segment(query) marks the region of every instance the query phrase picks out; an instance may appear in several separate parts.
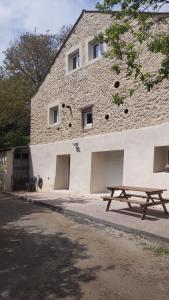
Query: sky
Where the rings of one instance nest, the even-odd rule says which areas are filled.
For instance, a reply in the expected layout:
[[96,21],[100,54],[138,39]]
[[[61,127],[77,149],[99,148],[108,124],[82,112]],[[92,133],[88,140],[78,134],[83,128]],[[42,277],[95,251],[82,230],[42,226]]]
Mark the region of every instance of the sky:
[[[82,9],[95,9],[95,5],[100,0],[0,0],[0,64],[1,66],[4,58],[3,51],[8,48],[10,42],[18,38],[22,33],[27,32],[34,32],[35,28],[37,33],[45,33],[48,29],[50,33],[57,33],[62,26],[71,24],[73,25],[80,14]],[[163,10],[169,11],[169,7],[167,7]]]
[[48,29],[52,33],[57,33],[62,26],[65,25],[74,24],[83,9],[95,9],[95,6],[98,0],[0,0],[0,66],[2,63],[4,58],[3,51],[9,46],[10,42],[16,39],[21,34],[25,32],[34,32],[35,28],[36,28],[37,33],[45,33]]

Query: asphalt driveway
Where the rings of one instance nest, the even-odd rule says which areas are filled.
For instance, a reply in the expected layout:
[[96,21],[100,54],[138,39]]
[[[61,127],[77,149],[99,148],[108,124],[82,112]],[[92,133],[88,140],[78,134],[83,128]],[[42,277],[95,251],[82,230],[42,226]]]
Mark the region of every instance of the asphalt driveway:
[[91,225],[78,224],[65,216],[31,203],[26,203],[11,196],[0,194],[0,299],[14,300],[27,299],[35,300],[42,299],[71,299],[104,300],[111,299],[115,300],[150,299],[159,300],[168,299],[169,289],[169,256],[157,257],[150,251],[144,249],[139,240],[127,235],[113,231],[99,230]]

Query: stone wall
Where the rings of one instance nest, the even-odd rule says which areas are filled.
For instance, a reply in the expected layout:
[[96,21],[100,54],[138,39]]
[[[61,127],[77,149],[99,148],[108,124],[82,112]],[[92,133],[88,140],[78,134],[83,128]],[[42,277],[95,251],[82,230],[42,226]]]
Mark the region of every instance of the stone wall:
[[[133,87],[133,80],[125,78],[124,73],[117,77],[110,69],[111,65],[111,61],[105,58],[96,60],[93,64],[86,61],[87,53],[86,47],[88,39],[112,23],[112,19],[109,14],[85,12],[77,25],[57,58],[45,80],[32,100],[31,119],[31,144],[47,143],[87,136],[121,131],[136,128],[146,127],[168,122],[169,118],[169,83],[165,81],[154,88],[151,92],[147,92],[143,86],[138,82],[137,84],[137,90],[132,96],[127,98],[121,106],[112,105],[112,93],[132,89]],[[80,69],[71,74],[66,75],[66,55],[69,50],[79,44],[80,44],[82,56],[82,65]],[[80,108],[88,104],[93,104],[93,129],[85,131],[82,127]],[[47,122],[48,116],[48,104],[57,101],[60,103],[60,117],[61,121],[59,126],[55,126],[49,127]],[[145,50],[142,56],[142,62],[147,70],[158,68],[160,59],[155,59]],[[115,89],[114,84],[116,80],[120,80],[120,87]],[[63,103],[71,107],[71,110],[67,107],[62,108]],[[125,109],[128,109],[128,114],[123,113]],[[105,115],[109,115],[109,119],[105,120]],[[72,127],[68,127],[71,122]]]
[[6,152],[0,152],[0,191],[3,191],[5,187],[5,183],[7,174],[7,156]]

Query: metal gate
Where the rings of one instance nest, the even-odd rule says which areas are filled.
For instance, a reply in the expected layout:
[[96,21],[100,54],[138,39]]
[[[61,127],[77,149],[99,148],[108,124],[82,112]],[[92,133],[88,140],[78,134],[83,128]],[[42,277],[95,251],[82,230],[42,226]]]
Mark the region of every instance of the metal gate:
[[13,163],[13,190],[16,191],[21,190],[25,190],[26,186],[26,182],[27,184],[29,181],[30,174],[29,169],[29,148],[27,147],[22,147],[18,148],[15,148],[14,152]]

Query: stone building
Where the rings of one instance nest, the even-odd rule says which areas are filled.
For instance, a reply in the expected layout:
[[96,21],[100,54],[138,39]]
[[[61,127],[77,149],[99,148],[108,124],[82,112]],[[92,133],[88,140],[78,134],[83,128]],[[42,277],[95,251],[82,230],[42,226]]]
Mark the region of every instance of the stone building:
[[[137,82],[137,90],[132,96],[127,98],[121,106],[112,105],[112,95],[118,88],[118,92],[132,88],[134,83],[123,75],[117,76],[111,70],[111,61],[102,55],[107,48],[106,44],[96,44],[93,39],[97,33],[101,32],[113,22],[111,14],[95,11],[83,11],[57,55],[46,77],[31,102],[31,143],[30,147],[31,155],[32,175],[43,177],[43,190],[68,189],[74,192],[91,193],[104,192],[109,184],[122,184],[169,188],[169,175],[165,170],[165,166],[168,162],[169,144],[169,84],[167,80],[154,87],[151,92],[146,91],[142,85]],[[158,67],[160,59],[155,59],[146,49],[142,56],[142,64],[151,70]]]

